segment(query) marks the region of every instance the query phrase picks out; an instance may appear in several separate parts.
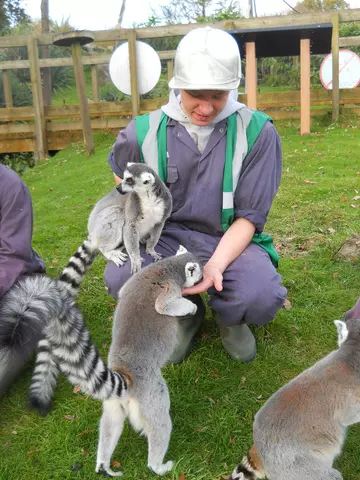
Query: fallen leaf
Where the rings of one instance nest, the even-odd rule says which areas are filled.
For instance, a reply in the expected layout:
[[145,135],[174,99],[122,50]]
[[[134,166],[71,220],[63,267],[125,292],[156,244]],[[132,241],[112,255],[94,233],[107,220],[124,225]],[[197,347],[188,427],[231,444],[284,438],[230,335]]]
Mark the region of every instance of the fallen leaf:
[[16,435],[17,435],[17,430],[16,432],[15,430],[11,432],[11,434]]
[[337,279],[338,273],[338,272],[334,272],[333,275],[334,280],[336,277]]
[[247,379],[245,378],[247,377],[243,376],[241,378],[241,383],[244,384],[245,384]]
[[219,375],[216,371],[212,371],[214,372],[211,372],[211,376],[214,377],[218,377]]
[[236,444],[236,439],[235,438],[231,438],[229,443],[233,445]]
[[87,457],[89,455],[88,451],[87,451],[82,448],[81,451],[83,455]]
[[77,385],[75,385],[73,389],[73,393],[75,394],[80,392],[81,390],[79,386]]
[[360,199],[360,195],[356,195],[353,199],[354,201],[355,199],[355,201]]
[[316,184],[316,182],[308,180],[304,180],[304,183],[314,185],[312,184]]
[[114,467],[118,467],[117,468],[121,467],[121,463],[118,461],[112,461],[111,465]]
[[64,419],[71,421],[72,421],[76,420],[76,416],[74,415],[64,415]]
[[284,309],[289,310],[293,307],[292,306],[291,302],[287,299],[285,299],[283,306]]
[[185,480],[186,478],[186,474],[182,474],[178,479],[179,480]]
[[77,437],[81,437],[91,432],[89,431],[91,430],[86,429],[81,433],[76,435]]
[[328,227],[328,232],[332,235],[334,235],[336,231],[336,230],[330,227],[329,229]]

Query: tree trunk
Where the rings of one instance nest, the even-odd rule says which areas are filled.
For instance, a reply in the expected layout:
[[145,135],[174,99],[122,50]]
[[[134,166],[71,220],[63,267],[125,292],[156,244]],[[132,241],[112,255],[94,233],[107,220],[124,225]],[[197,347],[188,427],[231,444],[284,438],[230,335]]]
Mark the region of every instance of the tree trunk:
[[[51,72],[50,67],[43,69],[43,73],[42,77],[43,81],[43,93],[44,105],[47,106],[51,104]],[[46,33],[49,32],[49,0],[41,0],[41,23],[42,33]],[[48,58],[50,55],[50,46],[46,45],[47,46],[43,46],[41,50],[43,58]]]

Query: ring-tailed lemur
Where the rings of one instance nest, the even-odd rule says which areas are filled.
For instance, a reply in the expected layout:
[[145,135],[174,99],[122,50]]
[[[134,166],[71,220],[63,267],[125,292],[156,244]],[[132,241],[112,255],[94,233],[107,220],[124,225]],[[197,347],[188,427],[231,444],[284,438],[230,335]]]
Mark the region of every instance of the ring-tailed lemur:
[[[109,368],[104,365],[91,341],[80,314],[75,314],[63,320],[54,319],[45,330],[45,339],[42,346],[45,356],[50,355],[53,362],[72,383],[79,385],[82,390],[103,401],[103,412],[100,423],[100,434],[97,457],[96,472],[118,477],[122,473],[111,471],[110,460],[122,431],[124,422],[127,417],[135,429],[144,433],[148,440],[148,467],[157,474],[163,474],[172,469],[172,461],[162,463],[167,450],[172,428],[170,413],[170,400],[167,385],[161,374],[161,369],[172,353],[177,343],[180,317],[196,313],[197,308],[195,304],[182,297],[182,288],[192,286],[202,278],[202,267],[199,261],[190,253],[179,248],[179,254],[149,265],[128,280],[121,289],[114,317],[112,339],[108,359]],[[39,370],[37,379],[41,381],[41,373],[46,376],[46,372]]]
[[231,480],[253,480],[266,477],[270,480],[342,480],[342,474],[332,467],[334,459],[341,453],[347,427],[360,421],[360,319],[348,319],[346,323],[336,320],[339,348],[317,362],[271,396],[255,416],[253,428],[254,444],[247,455],[232,473]]
[[85,241],[70,260],[59,279],[55,279],[42,274],[25,277],[16,283],[0,301],[0,397],[3,395],[27,362],[42,337],[43,327],[47,325],[51,317],[66,319],[69,311],[74,307],[74,299],[84,275],[93,262],[96,255],[89,242]]
[[108,194],[99,200],[90,214],[88,222],[88,239],[93,247],[101,251],[105,258],[112,261],[118,266],[123,265],[128,256],[123,251],[124,247],[130,257],[131,265],[131,272],[135,273],[141,269],[140,243],[145,243],[147,252],[156,260],[160,260],[160,255],[155,252],[154,248],[158,241],[166,220],[170,216],[172,209],[172,198],[169,190],[156,173],[147,164],[137,163],[128,163],[121,183]]

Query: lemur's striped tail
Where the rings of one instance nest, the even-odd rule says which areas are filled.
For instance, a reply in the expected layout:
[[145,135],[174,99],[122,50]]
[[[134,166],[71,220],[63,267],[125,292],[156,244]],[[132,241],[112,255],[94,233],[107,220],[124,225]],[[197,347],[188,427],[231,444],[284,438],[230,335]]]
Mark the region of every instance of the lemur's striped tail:
[[263,463],[255,445],[253,445],[248,452],[248,454],[243,458],[241,463],[236,467],[231,476],[231,480],[252,480],[261,479],[265,478],[265,473]]
[[87,271],[93,263],[99,251],[91,245],[90,241],[85,240],[75,253],[70,259],[67,265],[64,269],[60,277],[60,281],[62,281],[73,295],[77,294],[79,287]]
[[44,331],[45,338],[39,342],[39,351],[30,388],[30,403],[39,413],[45,414],[50,410],[53,393],[59,371],[63,373],[72,384],[79,386],[81,390],[97,399],[103,400],[114,396],[123,397],[132,382],[131,374],[118,369],[114,371],[110,370],[104,363],[90,337],[89,330],[85,327],[82,314],[74,304],[59,317],[50,322]]

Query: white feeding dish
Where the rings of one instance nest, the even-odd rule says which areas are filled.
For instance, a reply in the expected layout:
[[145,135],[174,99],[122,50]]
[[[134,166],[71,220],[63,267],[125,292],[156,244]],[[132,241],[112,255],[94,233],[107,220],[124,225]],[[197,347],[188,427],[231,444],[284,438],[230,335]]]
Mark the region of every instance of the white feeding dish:
[[[137,72],[138,88],[139,94],[144,94],[149,92],[156,86],[161,74],[161,64],[160,59],[156,51],[149,45],[140,41],[136,41],[136,54]],[[125,94],[131,95],[130,67],[129,58],[129,52],[128,41],[118,47],[112,54],[109,65],[109,71],[111,80],[118,89]]]

